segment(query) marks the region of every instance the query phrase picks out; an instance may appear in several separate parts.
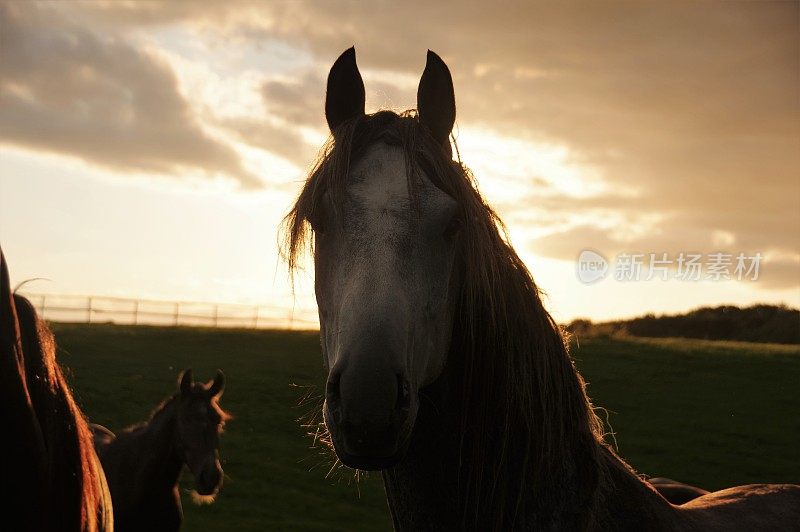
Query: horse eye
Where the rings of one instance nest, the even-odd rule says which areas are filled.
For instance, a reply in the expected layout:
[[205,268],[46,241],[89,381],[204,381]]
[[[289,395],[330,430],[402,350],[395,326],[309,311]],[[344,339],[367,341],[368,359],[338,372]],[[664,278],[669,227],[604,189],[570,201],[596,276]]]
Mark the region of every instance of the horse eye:
[[443,234],[443,235],[446,240],[450,240],[454,238],[461,228],[462,222],[460,214],[455,214],[448,223]]

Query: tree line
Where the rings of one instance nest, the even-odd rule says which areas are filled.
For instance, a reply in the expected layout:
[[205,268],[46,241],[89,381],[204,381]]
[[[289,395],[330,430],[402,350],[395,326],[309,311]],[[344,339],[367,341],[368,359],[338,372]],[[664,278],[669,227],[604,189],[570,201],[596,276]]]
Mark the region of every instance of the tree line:
[[596,323],[586,319],[575,319],[566,327],[569,332],[579,337],[598,336],[671,337],[791,344],[800,344],[800,310],[781,305],[759,304],[747,307],[727,306],[703,307],[681,314],[657,316],[651,313],[637,318]]

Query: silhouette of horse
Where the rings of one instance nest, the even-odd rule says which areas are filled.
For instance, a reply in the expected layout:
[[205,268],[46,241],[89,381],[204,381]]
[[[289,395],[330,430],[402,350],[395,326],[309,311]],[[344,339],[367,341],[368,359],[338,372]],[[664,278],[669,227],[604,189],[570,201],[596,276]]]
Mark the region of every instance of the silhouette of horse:
[[91,432],[81,411],[74,401],[69,387],[56,358],[56,344],[52,333],[27,299],[11,292],[6,258],[0,249],[0,418],[5,436],[0,439],[0,452],[4,458],[4,481],[0,490],[0,506],[5,524],[14,523],[13,529],[23,531],[113,531],[113,513],[105,477],[93,449]]
[[751,485],[704,495],[680,507],[669,504],[604,443],[602,424],[594,412],[560,330],[543,305],[538,286],[506,238],[503,224],[479,193],[468,169],[452,159],[450,136],[456,111],[451,74],[442,60],[430,50],[418,90],[416,112],[364,114],[365,90],[352,47],[340,56],[329,72],[325,110],[332,136],[286,219],[284,252],[292,269],[311,238],[323,358],[328,372],[323,414],[336,454],[347,467],[381,471],[394,524],[397,530],[737,530],[786,529],[800,524],[800,485]]
[[660,494],[672,504],[680,505],[710,493],[709,491],[690,485],[667,478],[661,477],[654,477],[647,480],[656,490]]
[[115,523],[117,531],[178,531],[183,518],[178,482],[185,463],[195,478],[196,498],[199,502],[212,502],[222,485],[223,475],[218,456],[219,433],[230,416],[219,407],[218,401],[224,390],[224,374],[219,370],[214,381],[205,384],[193,383],[191,370],[184,370],[179,379],[177,392],[158,406],[147,421],[127,428],[117,436],[101,425],[92,425],[95,436],[95,445],[107,477],[113,502]]

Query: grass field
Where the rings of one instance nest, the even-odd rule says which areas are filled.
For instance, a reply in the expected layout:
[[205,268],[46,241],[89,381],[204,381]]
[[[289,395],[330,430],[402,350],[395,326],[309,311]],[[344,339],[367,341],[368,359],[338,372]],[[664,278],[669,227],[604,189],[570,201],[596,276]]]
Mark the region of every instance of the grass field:
[[[354,483],[352,473],[341,470],[326,477],[333,459],[309,447],[310,441],[295,420],[311,408],[296,405],[309,386],[321,386],[323,375],[317,333],[57,324],[53,326],[61,349],[60,361],[71,370],[71,380],[78,399],[89,418],[114,430],[143,419],[158,402],[173,391],[178,370],[192,366],[197,379],[211,378],[219,366],[229,379],[221,405],[235,415],[221,440],[226,482],[216,504],[197,507],[184,495],[185,531],[248,530],[391,530],[379,474]],[[667,476],[712,489],[753,482],[800,482],[800,347],[685,340],[626,340],[586,339],[572,349],[579,368],[589,383],[589,392],[597,406],[606,407],[621,455],[639,471],[652,476]]]

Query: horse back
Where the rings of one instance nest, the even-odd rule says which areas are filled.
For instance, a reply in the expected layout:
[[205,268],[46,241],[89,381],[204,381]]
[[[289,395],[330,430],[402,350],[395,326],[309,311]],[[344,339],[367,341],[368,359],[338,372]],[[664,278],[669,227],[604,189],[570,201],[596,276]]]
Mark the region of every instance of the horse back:
[[677,505],[681,505],[700,497],[709,494],[710,492],[701,488],[663,477],[647,479],[648,481],[656,490],[660,494],[672,504]]
[[800,530],[800,485],[784,484],[752,484],[713,492],[695,499],[680,506],[680,510],[696,524],[698,529],[731,531],[740,530]]

